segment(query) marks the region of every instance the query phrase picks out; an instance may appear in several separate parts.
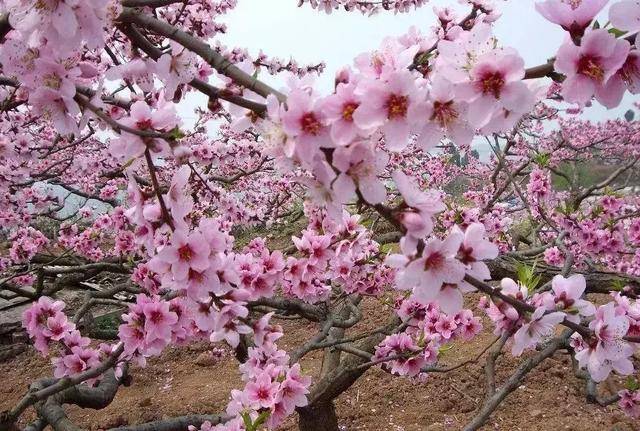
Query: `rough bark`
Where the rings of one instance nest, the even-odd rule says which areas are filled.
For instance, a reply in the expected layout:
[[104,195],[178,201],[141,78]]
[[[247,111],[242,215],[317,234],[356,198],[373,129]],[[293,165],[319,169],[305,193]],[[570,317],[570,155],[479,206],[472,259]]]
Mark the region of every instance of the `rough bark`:
[[338,431],[338,421],[335,410],[335,407],[332,401],[325,403],[317,403],[297,410],[299,418],[298,426],[300,431]]
[[[572,271],[573,274],[583,274],[585,278],[588,293],[603,293],[608,294],[611,290],[613,283],[618,282],[632,286],[636,292],[640,292],[640,278],[618,273],[611,272],[590,270],[589,272],[576,271]],[[506,277],[513,278],[517,278],[517,264],[521,261],[514,257],[502,256],[496,259],[486,262],[490,270],[491,274],[493,280],[499,280]],[[558,268],[542,264],[538,262],[536,266],[536,274],[541,275],[541,284],[547,283],[556,275],[561,274],[563,268]]]
[[[310,404],[306,407],[297,409],[299,416],[299,430],[304,431],[338,431],[337,417],[335,413],[334,400],[353,385],[369,368],[362,366],[368,363],[367,359],[348,353],[339,363],[320,378],[312,388],[308,398]],[[384,330],[360,341],[355,346],[360,350],[372,353],[377,345],[385,338],[386,334],[391,332],[401,323],[398,317],[394,316]]]

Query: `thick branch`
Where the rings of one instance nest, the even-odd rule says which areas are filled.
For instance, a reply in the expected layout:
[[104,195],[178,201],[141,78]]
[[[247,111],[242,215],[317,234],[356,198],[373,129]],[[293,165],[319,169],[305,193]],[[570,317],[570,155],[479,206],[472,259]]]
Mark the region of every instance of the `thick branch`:
[[531,357],[521,364],[515,372],[509,378],[502,387],[486,400],[480,410],[470,423],[464,429],[464,431],[474,431],[480,429],[504,399],[512,392],[520,386],[526,375],[546,359],[552,356],[556,351],[564,346],[567,340],[574,331],[566,330],[561,336],[551,340],[543,350]]
[[264,97],[272,94],[279,98],[283,102],[286,96],[249,74],[243,71],[214,50],[206,43],[170,24],[130,8],[125,8],[119,18],[121,22],[135,23],[141,27],[158,35],[166,37],[179,43],[186,48],[197,54],[202,58],[220,73],[228,77],[238,84]]

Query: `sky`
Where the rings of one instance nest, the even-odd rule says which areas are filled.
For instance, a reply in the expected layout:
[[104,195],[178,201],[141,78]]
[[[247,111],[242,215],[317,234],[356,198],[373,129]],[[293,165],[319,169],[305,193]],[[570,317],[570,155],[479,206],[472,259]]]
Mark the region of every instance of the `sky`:
[[[461,12],[460,16],[469,12],[469,8],[459,4],[457,0],[433,0],[428,4],[409,13],[401,14],[382,12],[372,17],[366,17],[357,12],[336,11],[329,15],[312,9],[308,4],[297,8],[297,0],[239,0],[236,9],[231,12],[225,21],[229,29],[228,34],[220,38],[227,45],[247,47],[253,55],[261,48],[269,55],[288,58],[292,56],[302,63],[312,63],[324,60],[327,64],[327,79],[332,80],[332,71],[352,62],[353,58],[360,53],[375,49],[386,36],[398,36],[404,34],[413,25],[426,33],[436,20],[432,6],[452,6]],[[521,52],[528,65],[541,64],[554,55],[552,45],[557,46],[563,37],[563,31],[538,15],[534,8],[534,0],[497,0],[496,4],[503,13],[503,19],[499,20],[495,29],[497,35],[504,45],[527,48]]]
[[[411,26],[415,26],[426,34],[436,19],[432,6],[450,6],[460,11],[460,17],[467,13],[469,8],[459,4],[457,0],[433,0],[428,4],[411,12],[403,14],[384,12],[369,18],[357,12],[336,11],[329,15],[313,9],[307,4],[297,8],[298,0],[239,0],[238,5],[224,20],[228,27],[228,33],[220,37],[220,41],[230,47],[245,47],[254,56],[261,50],[271,57],[295,58],[299,64],[316,64],[323,60],[327,65],[327,70],[319,79],[318,85],[330,92],[335,71],[351,63],[359,53],[375,50],[386,36],[398,36],[406,33]],[[502,45],[515,47],[524,58],[527,68],[544,63],[553,56],[565,37],[565,32],[559,27],[547,21],[535,11],[533,0],[494,0],[503,16],[495,25],[495,33]],[[632,98],[628,96],[621,107],[608,111],[600,106],[588,109],[587,117],[594,120],[619,117],[630,107]],[[278,78],[260,76],[278,89],[283,82]],[[606,8],[598,18],[602,24],[608,20]]]

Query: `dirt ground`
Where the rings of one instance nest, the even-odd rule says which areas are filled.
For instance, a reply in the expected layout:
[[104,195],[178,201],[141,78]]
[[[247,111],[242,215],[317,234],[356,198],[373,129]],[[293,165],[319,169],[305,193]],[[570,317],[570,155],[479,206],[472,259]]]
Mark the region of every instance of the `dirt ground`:
[[[351,388],[337,400],[337,410],[343,430],[408,431],[460,430],[473,416],[474,410],[480,406],[484,395],[484,356],[480,360],[445,374],[432,373],[423,381],[394,377],[377,368],[369,371]],[[150,360],[145,370],[132,368],[133,382],[131,386],[121,388],[112,404],[100,411],[66,407],[70,417],[80,425],[91,430],[145,422],[172,416],[194,413],[218,413],[225,408],[231,389],[242,387],[236,363],[230,354],[217,363],[203,364],[202,357],[209,347],[206,343],[169,349],[161,356]],[[535,430],[626,431],[640,430],[640,423],[632,422],[615,405],[604,408],[585,403],[584,382],[573,377],[569,356],[559,353],[529,374],[524,384],[506,399],[483,429],[488,430],[531,431]],[[0,411],[10,408],[24,395],[29,383],[52,372],[49,362],[32,349],[0,365]],[[488,330],[471,342],[456,344],[441,357],[442,366],[457,365],[481,352],[495,338]],[[317,325],[284,321],[286,337],[278,344],[288,350],[318,330]],[[505,379],[519,362],[506,352],[498,361],[498,383]],[[312,375],[318,372],[322,355],[317,352],[303,359],[303,371]],[[364,326],[371,326],[382,317],[372,312],[374,308],[370,304],[366,308]],[[603,394],[617,390],[619,382],[609,382],[600,386]],[[296,430],[295,418],[291,418],[281,429]],[[24,415],[22,424],[33,418],[33,412]]]

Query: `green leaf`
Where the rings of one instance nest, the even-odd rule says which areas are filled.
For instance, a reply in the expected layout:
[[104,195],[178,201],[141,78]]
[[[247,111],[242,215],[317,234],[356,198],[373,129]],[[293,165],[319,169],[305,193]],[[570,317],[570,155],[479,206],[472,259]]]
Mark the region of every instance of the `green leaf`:
[[432,54],[428,52],[424,52],[417,55],[416,62],[418,65],[422,65],[427,64],[431,55]]
[[591,212],[592,217],[596,218],[602,214],[604,210],[603,206],[599,205],[595,207],[594,207]]
[[562,202],[556,207],[556,211],[560,212],[560,213],[568,216],[572,211],[571,210],[571,201],[567,200]]
[[241,415],[242,418],[246,429],[248,431],[254,431],[252,420],[247,412],[242,412]]
[[127,161],[122,167],[123,171],[124,170],[133,164],[134,161],[138,159],[134,157]]
[[608,30],[609,33],[614,35],[617,38],[619,38],[628,33],[626,32],[616,28],[612,28]]
[[173,140],[177,140],[185,137],[186,136],[184,132],[179,129],[179,127],[175,126],[169,133],[169,137],[173,139]]
[[531,294],[536,289],[541,281],[541,275],[536,273],[535,269],[537,261],[531,266],[521,262],[517,264],[516,269],[516,273],[519,281],[521,285],[525,286]]
[[544,167],[548,166],[550,159],[551,155],[548,153],[539,153],[534,156],[534,162],[540,166],[540,167]]
[[623,280],[617,279],[619,280],[615,280],[612,282],[610,290],[615,291],[619,291],[619,292],[623,291],[623,290],[627,283],[626,284]]
[[256,420],[253,425],[254,426],[253,430],[257,431],[259,427],[263,425],[266,421],[271,413],[270,410],[266,410],[261,413],[260,414]]
[[625,388],[631,391],[635,391],[640,390],[640,382],[633,377],[634,376],[629,376],[626,381],[625,384]]
[[440,347],[439,346],[438,352],[440,353],[444,353],[452,349],[453,347],[453,345],[451,344],[447,344]]
[[398,248],[398,247],[397,243],[388,243],[380,246],[380,253],[385,254],[385,255],[392,252],[396,251]]

